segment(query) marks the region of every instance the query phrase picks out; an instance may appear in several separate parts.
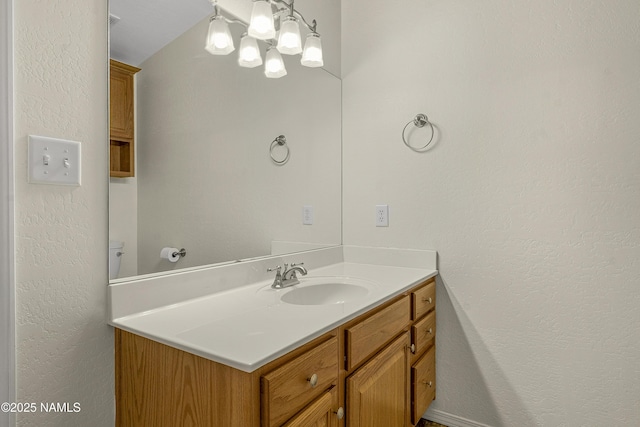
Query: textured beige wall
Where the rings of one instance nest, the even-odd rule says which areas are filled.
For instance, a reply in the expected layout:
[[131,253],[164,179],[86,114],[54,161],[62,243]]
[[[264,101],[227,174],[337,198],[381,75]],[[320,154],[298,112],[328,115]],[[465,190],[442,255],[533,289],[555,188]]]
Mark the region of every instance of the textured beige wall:
[[[441,278],[438,288],[438,394],[433,409],[494,426],[635,426],[640,418],[640,381],[637,356],[640,352],[640,143],[640,25],[640,3],[636,0],[603,1],[413,0],[390,3],[379,0],[350,0],[343,3],[344,243],[438,250]],[[438,127],[438,141],[429,153],[417,154],[404,147],[400,135],[403,126],[419,112],[427,113]],[[372,220],[375,204],[390,204],[390,228],[375,228]],[[414,133],[413,144],[425,142],[425,132]]]
[[[111,329],[106,323],[107,247],[107,48],[106,44],[107,16],[106,2],[97,0],[15,0],[15,125],[16,249],[17,398],[18,402],[79,402],[80,413],[48,413],[18,414],[18,426],[113,426],[113,349]],[[82,141],[82,187],[71,187],[27,184],[27,134],[34,134]]]

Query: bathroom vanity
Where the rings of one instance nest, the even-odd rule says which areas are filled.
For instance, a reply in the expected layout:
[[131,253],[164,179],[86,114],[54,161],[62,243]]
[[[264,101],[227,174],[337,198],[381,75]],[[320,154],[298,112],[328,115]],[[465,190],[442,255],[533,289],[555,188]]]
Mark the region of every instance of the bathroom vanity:
[[[273,290],[264,270],[287,259],[275,258],[222,267],[215,271],[196,270],[189,273],[200,278],[173,277],[173,283],[166,277],[110,285],[111,324],[115,326],[116,368],[116,426],[172,426],[185,425],[247,427],[297,426],[402,427],[415,425],[435,397],[435,252],[387,250],[339,247],[290,256],[310,267],[309,274],[300,279],[300,286]],[[240,288],[228,287],[228,279],[243,274],[263,278]],[[186,291],[182,301],[166,304],[172,293],[177,294],[176,286]],[[150,288],[156,291],[144,303],[141,298]]]

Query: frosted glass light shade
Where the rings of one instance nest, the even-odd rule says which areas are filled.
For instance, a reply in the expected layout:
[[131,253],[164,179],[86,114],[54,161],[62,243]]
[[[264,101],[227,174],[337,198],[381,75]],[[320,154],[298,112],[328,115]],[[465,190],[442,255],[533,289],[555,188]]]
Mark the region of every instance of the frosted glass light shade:
[[278,51],[283,54],[294,55],[302,52],[302,46],[298,21],[294,16],[288,16],[283,18],[281,22],[280,30],[277,47]]
[[248,34],[253,37],[260,40],[266,40],[275,38],[276,33],[275,28],[271,6],[269,2],[264,0],[254,0],[250,22],[248,30]]
[[217,15],[212,18],[209,25],[205,48],[208,52],[214,55],[226,55],[235,50],[235,48],[228,24],[222,15]]
[[270,46],[267,51],[265,62],[265,68],[264,73],[267,78],[279,78],[285,76],[287,73],[282,57],[278,50],[274,46]]
[[309,33],[307,36],[304,48],[301,59],[301,65],[308,67],[323,67],[323,56],[321,40],[319,34],[315,33]]
[[239,51],[238,64],[243,67],[249,68],[253,68],[258,66],[263,63],[258,45],[256,39],[252,37],[245,33],[241,39]]

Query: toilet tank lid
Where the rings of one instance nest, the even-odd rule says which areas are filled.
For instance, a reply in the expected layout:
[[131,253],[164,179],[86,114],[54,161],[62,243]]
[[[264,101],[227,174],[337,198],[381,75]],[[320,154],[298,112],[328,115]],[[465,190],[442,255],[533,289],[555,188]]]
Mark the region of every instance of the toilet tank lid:
[[124,243],[120,241],[109,240],[109,247],[110,249],[121,248],[124,246]]

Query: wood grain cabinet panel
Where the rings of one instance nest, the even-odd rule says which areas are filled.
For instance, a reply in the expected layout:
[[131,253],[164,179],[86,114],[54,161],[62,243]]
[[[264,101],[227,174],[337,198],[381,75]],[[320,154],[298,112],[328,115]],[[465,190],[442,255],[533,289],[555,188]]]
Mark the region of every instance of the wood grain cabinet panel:
[[128,332],[117,329],[115,334],[116,356],[116,427],[167,427],[192,426],[259,427],[259,406],[254,397],[258,389],[256,380],[252,375]]
[[413,365],[411,370],[412,386],[412,423],[416,424],[435,398],[436,383],[435,372],[435,348],[433,345],[420,359],[418,362]]
[[141,69],[111,59],[110,64],[110,114],[109,118],[110,126],[110,177],[134,177],[135,155],[134,140],[135,136],[134,97],[135,92],[134,83],[134,75]]
[[408,325],[410,320],[410,300],[407,295],[390,305],[351,327],[346,329],[346,344],[347,370],[351,370],[388,342]]
[[347,419],[348,427],[402,427],[406,425],[407,364],[409,337],[406,332],[346,379]]
[[337,338],[333,337],[322,344],[261,377],[263,425],[271,427],[279,426],[333,385],[337,385],[338,371],[338,345]]
[[414,323],[411,328],[412,334],[412,342],[414,345],[414,351],[415,355],[419,355],[432,344],[436,333],[436,315],[435,310],[432,311],[422,319]]
[[412,320],[417,320],[425,314],[435,308],[436,300],[436,284],[435,279],[430,279],[425,285],[412,292]]
[[338,423],[338,396],[337,387],[333,387],[323,394],[315,401],[289,421],[282,427],[337,427]]

